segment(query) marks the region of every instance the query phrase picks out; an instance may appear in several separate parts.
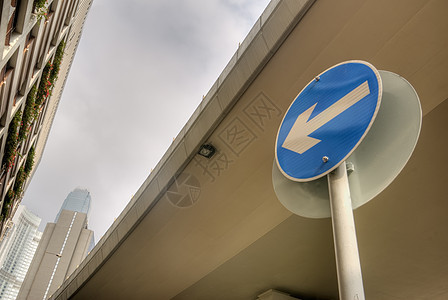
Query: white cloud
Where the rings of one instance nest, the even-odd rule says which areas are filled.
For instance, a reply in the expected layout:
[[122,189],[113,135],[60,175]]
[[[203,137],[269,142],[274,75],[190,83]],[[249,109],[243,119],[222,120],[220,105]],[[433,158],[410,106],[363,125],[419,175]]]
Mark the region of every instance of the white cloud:
[[67,194],[77,186],[88,187],[92,195],[92,208],[89,225],[95,230],[97,240],[105,232],[149,174],[195,109],[221,72],[269,1],[249,0],[170,0],[143,0],[115,1],[95,0],[87,19],[83,35],[67,82],[42,161],[25,196],[24,203],[43,218],[45,223],[53,220]]

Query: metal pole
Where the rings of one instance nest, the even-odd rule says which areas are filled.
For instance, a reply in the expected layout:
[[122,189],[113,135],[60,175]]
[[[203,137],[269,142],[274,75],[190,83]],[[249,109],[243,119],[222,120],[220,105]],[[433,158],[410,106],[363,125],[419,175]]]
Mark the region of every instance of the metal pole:
[[332,172],[328,174],[328,184],[330,196],[330,201],[336,262],[338,279],[339,295],[340,300],[365,300],[361,269],[358,250],[356,234],[352,207],[348,179],[345,161],[341,165]]

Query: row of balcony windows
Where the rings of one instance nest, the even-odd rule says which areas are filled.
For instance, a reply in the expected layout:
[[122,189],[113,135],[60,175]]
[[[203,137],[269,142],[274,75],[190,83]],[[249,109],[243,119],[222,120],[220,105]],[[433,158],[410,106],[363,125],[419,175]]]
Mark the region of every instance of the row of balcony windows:
[[[56,43],[64,25],[67,25],[67,18],[71,19],[74,14],[73,8],[78,1],[62,1],[60,17],[55,20],[54,15],[50,8],[44,24],[37,23],[27,36],[23,53],[18,53],[17,49],[8,62],[0,71],[0,128],[7,126],[8,118],[8,111],[17,111],[22,108],[15,108],[19,99],[26,99],[25,94],[40,69],[45,65],[44,60],[53,48],[50,46]],[[18,150],[11,167],[7,168],[0,166],[0,207],[2,207],[6,192],[8,187],[14,186],[14,182],[20,165],[24,164],[24,159],[21,157],[26,157],[31,144],[35,142],[35,138],[40,130],[47,107],[45,102],[37,120],[34,122],[26,139],[20,143],[17,148]],[[12,0],[11,5],[15,9],[11,9],[12,13],[9,18],[7,32],[5,39],[5,45],[9,45],[11,41],[11,35],[16,29],[21,0]],[[0,138],[0,149],[4,145],[7,134],[5,133]],[[39,42],[40,46],[36,47],[38,39],[33,34],[38,35],[41,41]],[[19,63],[19,69],[9,62]],[[4,222],[1,222],[0,229],[3,233]],[[3,221],[7,219],[10,211],[4,217]],[[52,29],[54,36],[49,36]],[[25,104],[24,100],[20,105]],[[55,26],[52,22],[56,22]],[[17,81],[15,85],[13,81]],[[14,108],[7,108],[10,106]]]
[[[11,11],[7,27],[4,46],[10,46],[11,41],[11,37],[17,27],[19,12],[21,8],[21,0],[11,0]],[[61,16],[58,21],[58,31],[60,31],[62,24],[68,25],[75,13],[77,8],[77,1],[64,1],[62,5],[63,5],[62,12]],[[37,19],[45,19],[45,23],[49,22],[54,12],[51,7],[51,4],[48,8],[42,7],[37,7],[36,4],[41,1],[34,0],[33,5],[32,12],[35,14],[41,14],[41,9],[47,9],[45,17],[41,16]],[[1,13],[1,7],[0,8],[0,15]]]

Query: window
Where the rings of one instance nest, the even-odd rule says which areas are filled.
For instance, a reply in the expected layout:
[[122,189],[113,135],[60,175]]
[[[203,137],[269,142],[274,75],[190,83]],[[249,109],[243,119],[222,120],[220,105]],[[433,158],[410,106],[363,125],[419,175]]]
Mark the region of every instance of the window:
[[11,0],[11,8],[13,11],[9,20],[7,28],[7,33],[5,37],[5,46],[10,46],[11,36],[18,26],[19,16],[19,9],[21,9],[21,5],[20,4],[21,0]]

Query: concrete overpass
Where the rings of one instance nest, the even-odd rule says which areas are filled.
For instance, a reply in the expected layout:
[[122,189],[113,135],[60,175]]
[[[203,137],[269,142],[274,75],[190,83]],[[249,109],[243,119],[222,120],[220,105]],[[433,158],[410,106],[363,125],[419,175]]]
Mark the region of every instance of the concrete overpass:
[[[278,126],[286,110],[299,91],[318,73],[339,62],[354,59],[368,60],[379,69],[391,71],[403,76],[414,86],[420,96],[423,112],[423,127],[418,145],[409,163],[395,181],[375,199],[355,211],[355,216],[365,289],[367,299],[395,300],[400,299],[448,299],[448,207],[447,184],[448,120],[448,2],[443,0],[421,1],[346,0],[330,1],[285,0],[271,2],[200,105],[167,152],[113,225],[86,259],[53,295],[50,299],[254,299],[264,291],[273,288],[303,299],[338,299],[337,282],[330,219],[308,219],[293,215],[276,200],[271,181],[275,139]],[[217,153],[210,159],[197,155],[198,147],[207,142],[217,147]]]

